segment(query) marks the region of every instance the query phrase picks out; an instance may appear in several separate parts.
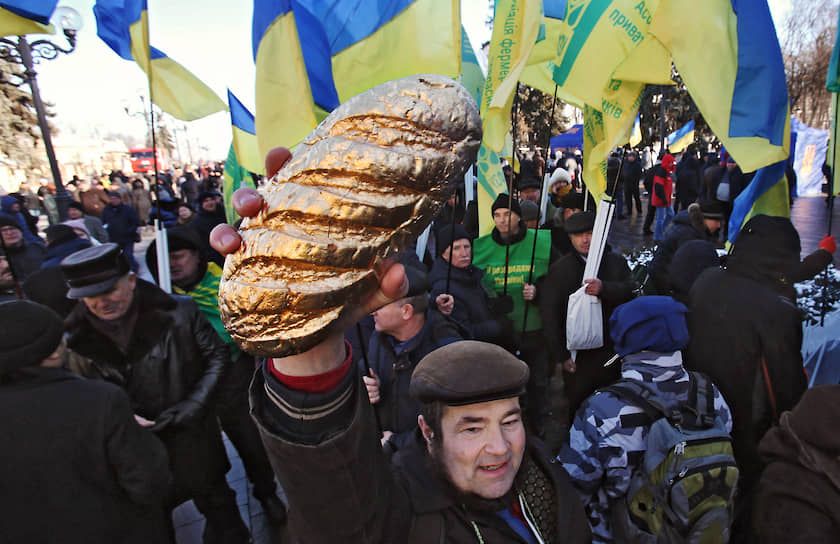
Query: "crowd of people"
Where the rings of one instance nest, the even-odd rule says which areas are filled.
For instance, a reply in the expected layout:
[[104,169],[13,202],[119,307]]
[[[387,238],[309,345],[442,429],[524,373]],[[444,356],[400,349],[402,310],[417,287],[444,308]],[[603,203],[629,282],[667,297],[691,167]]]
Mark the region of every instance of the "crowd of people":
[[[112,175],[107,188],[80,179],[65,222],[51,221],[45,244],[26,210],[50,208],[24,190],[2,198],[0,289],[0,328],[0,405],[25,415],[1,424],[3,479],[24,492],[4,495],[0,533],[15,542],[173,542],[171,510],[190,498],[206,519],[204,542],[243,543],[250,539],[225,476],[229,464],[220,435],[223,429],[239,453],[256,497],[273,523],[286,522],[286,506],[278,497],[275,474],[288,500],[289,533],[298,542],[747,542],[832,541],[839,527],[838,443],[830,429],[840,386],[807,387],[801,356],[802,328],[793,285],[827,267],[837,247],[829,235],[803,261],[798,233],[788,219],[758,215],[745,224],[726,256],[718,253],[734,197],[750,180],[730,158],[698,154],[692,147],[678,160],[668,152],[655,161],[649,149],[615,153],[607,167],[608,190],[616,199],[615,218],[642,213],[641,188],[645,187],[656,250],[644,276],[633,273],[622,255],[606,247],[594,274],[587,275],[597,214],[581,177],[581,156],[572,152],[523,160],[518,173],[505,169],[509,188],[490,205],[493,229],[479,234],[477,205],[457,191],[436,216],[425,252],[408,247],[379,277],[379,291],[347,309],[350,326],[303,354],[258,360],[240,350],[222,326],[217,295],[224,255],[238,249],[240,238],[226,220],[213,171],[201,180],[188,168],[151,198],[145,182]],[[166,223],[173,295],[137,277],[134,250],[138,229],[154,216]],[[262,206],[261,196],[245,189],[232,202],[241,217],[253,216]],[[586,323],[570,309],[579,290],[597,308]],[[599,340],[580,347],[568,342],[582,326],[593,329]],[[154,242],[145,252],[146,267],[156,276],[158,253]],[[549,179],[546,211],[539,210],[544,178]],[[58,515],[43,523],[44,507]]]

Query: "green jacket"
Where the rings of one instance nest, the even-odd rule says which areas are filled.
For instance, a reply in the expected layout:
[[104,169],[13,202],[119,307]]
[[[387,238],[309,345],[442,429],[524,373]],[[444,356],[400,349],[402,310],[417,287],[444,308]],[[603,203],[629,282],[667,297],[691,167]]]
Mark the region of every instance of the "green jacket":
[[[507,276],[507,294],[511,296],[513,301],[513,311],[507,315],[512,321],[516,331],[522,332],[522,328],[526,303],[522,296],[522,284],[528,282],[534,242],[535,231],[537,238],[533,272],[530,283],[536,283],[536,279],[548,273],[551,245],[550,230],[537,231],[525,229],[524,224],[520,224],[520,234],[511,240]],[[482,281],[500,296],[504,293],[506,246],[495,228],[492,233],[474,240],[473,264],[485,272]],[[525,331],[536,331],[542,329],[542,324],[537,307],[531,307],[528,311],[528,318]]]

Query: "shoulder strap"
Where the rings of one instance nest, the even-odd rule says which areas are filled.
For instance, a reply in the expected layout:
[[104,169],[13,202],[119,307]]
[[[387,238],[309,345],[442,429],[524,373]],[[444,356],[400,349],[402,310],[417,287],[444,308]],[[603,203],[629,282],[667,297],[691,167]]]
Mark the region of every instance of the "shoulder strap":
[[689,400],[694,402],[693,410],[696,414],[697,419],[696,424],[701,427],[706,428],[713,427],[716,419],[714,404],[714,387],[709,377],[702,373],[689,370],[690,382]]
[[649,422],[655,421],[664,417],[668,418],[672,423],[681,423],[682,417],[678,410],[672,410],[662,403],[651,390],[645,387],[636,380],[621,380],[609,386],[599,390],[605,392],[610,392],[623,399],[642,409]]

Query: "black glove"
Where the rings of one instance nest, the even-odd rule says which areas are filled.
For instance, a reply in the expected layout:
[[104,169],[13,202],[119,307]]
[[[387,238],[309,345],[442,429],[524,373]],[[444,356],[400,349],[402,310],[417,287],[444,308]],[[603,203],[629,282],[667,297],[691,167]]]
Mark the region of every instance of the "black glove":
[[513,311],[513,298],[509,295],[503,295],[505,296],[500,296],[489,299],[488,304],[490,311],[495,315],[500,315],[507,314]]
[[180,402],[161,412],[155,420],[155,424],[151,428],[152,431],[159,431],[167,427],[176,426],[183,426],[193,422],[199,418],[203,411],[203,405],[195,400],[188,399]]

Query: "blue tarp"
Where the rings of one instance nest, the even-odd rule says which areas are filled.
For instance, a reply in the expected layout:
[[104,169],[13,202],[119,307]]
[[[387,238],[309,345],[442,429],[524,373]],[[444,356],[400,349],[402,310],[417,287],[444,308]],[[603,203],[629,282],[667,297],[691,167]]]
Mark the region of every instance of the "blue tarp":
[[808,377],[808,387],[824,384],[840,384],[840,340],[837,336],[837,332],[840,328],[840,311],[836,311],[826,315],[824,324],[821,328],[819,324],[803,327],[803,340],[802,349],[803,361]]

